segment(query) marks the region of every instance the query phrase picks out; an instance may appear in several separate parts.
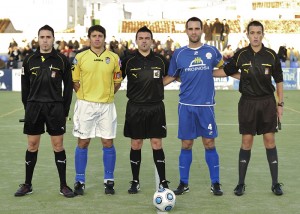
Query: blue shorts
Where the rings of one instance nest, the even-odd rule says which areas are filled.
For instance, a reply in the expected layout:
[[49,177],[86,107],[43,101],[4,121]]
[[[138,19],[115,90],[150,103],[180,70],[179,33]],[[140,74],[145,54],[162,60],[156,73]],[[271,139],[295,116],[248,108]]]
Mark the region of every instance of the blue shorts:
[[179,104],[178,107],[179,126],[178,127],[178,138],[182,140],[190,140],[195,139],[200,136],[206,138],[216,138],[218,135],[217,126],[215,121],[214,106],[192,106]]

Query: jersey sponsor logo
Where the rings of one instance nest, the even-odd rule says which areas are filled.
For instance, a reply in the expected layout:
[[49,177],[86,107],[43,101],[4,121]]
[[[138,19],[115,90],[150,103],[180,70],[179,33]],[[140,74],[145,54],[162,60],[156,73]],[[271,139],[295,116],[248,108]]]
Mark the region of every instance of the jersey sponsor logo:
[[153,78],[160,78],[160,70],[153,70]]
[[98,61],[102,62],[104,60],[96,58],[95,60],[94,58],[94,61]]
[[185,72],[189,72],[201,70],[209,70],[209,66],[206,65],[200,57],[196,57],[196,58],[193,59],[195,60],[192,60],[188,68],[185,68]]

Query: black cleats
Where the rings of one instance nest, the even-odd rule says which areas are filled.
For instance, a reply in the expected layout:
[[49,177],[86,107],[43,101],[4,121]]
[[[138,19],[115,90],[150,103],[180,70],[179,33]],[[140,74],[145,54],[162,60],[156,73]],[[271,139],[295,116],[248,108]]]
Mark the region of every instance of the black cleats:
[[111,195],[115,194],[114,185],[114,181],[110,180],[108,180],[107,183],[104,183],[105,189],[105,194]]
[[62,186],[60,189],[60,194],[68,198],[71,198],[75,196],[75,195],[71,188],[67,186]]
[[131,186],[128,190],[128,193],[131,194],[137,194],[140,189],[140,185],[138,181],[134,180],[130,182]]
[[169,186],[168,185],[170,182],[166,180],[162,180],[164,181],[161,181],[159,185],[159,189],[165,188],[163,189],[169,189]]
[[24,196],[32,193],[33,192],[32,185],[26,184],[20,184],[19,187],[20,187],[14,195],[14,196],[18,197],[20,196]]
[[278,183],[274,185],[272,185],[271,189],[274,194],[278,196],[283,195],[283,190],[282,192],[281,186],[283,186],[283,184],[282,183]]
[[234,194],[238,196],[242,196],[244,194],[245,190],[245,184],[238,184],[234,190]]
[[217,182],[215,184],[214,182],[211,186],[211,191],[214,195],[218,196],[222,196],[223,194],[223,192],[220,186],[222,185]]
[[189,192],[189,188],[188,184],[185,184],[181,182],[180,183],[176,190],[173,191],[175,195],[180,195],[186,193],[184,192]]
[[78,181],[74,184],[74,194],[77,195],[84,195],[85,185],[85,184]]

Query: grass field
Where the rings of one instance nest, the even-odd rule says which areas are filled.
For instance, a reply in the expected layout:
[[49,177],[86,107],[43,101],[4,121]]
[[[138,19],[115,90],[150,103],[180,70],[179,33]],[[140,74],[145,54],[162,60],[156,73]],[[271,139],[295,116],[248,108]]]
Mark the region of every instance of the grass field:
[[[48,135],[43,135],[33,179],[33,195],[17,198],[13,196],[19,184],[24,182],[24,160],[27,143],[26,136],[22,134],[22,124],[17,121],[24,115],[19,92],[8,92],[0,91],[0,134],[1,152],[0,159],[1,163],[0,190],[0,213],[10,214],[28,213],[33,214],[46,213],[84,213],[88,214],[101,213],[121,214],[125,213],[140,214],[157,213],[152,203],[152,197],[155,190],[154,167],[150,145],[146,140],[142,152],[142,165],[140,174],[141,190],[137,195],[129,195],[127,191],[131,177],[129,159],[130,141],[122,135],[126,102],[125,91],[119,91],[116,96],[116,105],[118,113],[118,135],[115,141],[115,145],[117,152],[117,159],[115,175],[116,193],[113,197],[104,195],[103,180],[102,149],[98,139],[94,139],[90,145],[87,172],[86,195],[69,199],[59,195],[59,180]],[[274,195],[271,191],[271,178],[261,136],[256,136],[246,180],[246,192],[244,196],[238,197],[233,194],[233,190],[237,182],[237,161],[241,138],[238,132],[237,117],[237,104],[240,94],[236,91],[217,91],[216,99],[217,104],[215,109],[219,132],[219,136],[216,141],[221,163],[220,173],[224,195],[220,197],[212,196],[209,190],[210,184],[208,170],[205,162],[203,146],[199,138],[193,147],[193,162],[190,175],[190,193],[177,197],[176,206],[171,213],[177,214],[212,213],[233,214],[237,213],[254,214],[300,213],[300,196],[298,188],[300,181],[299,166],[300,136],[299,132],[300,124],[300,91],[285,91],[285,98],[284,117],[282,123],[282,130],[276,135],[276,139],[279,157],[279,179],[284,185],[283,189],[285,194],[280,197]],[[181,144],[177,137],[177,113],[178,91],[166,91],[165,98],[167,117],[168,136],[164,141],[164,146],[167,164],[167,178],[171,181],[170,185],[171,189],[176,188],[179,182],[178,159]],[[76,146],[76,139],[71,135],[72,121],[68,121],[68,125],[64,143],[67,154],[67,180],[69,185],[73,187],[75,173],[74,168],[74,150]],[[72,104],[71,117],[74,105]]]

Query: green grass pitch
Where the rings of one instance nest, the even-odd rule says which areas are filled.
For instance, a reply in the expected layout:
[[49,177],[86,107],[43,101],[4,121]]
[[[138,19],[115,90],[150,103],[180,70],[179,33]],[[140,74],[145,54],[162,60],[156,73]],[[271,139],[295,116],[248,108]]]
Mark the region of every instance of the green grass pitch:
[[[154,166],[151,149],[148,139],[144,143],[142,154],[142,163],[140,175],[141,191],[135,195],[129,195],[127,191],[131,177],[131,173],[129,161],[130,139],[123,137],[123,129],[125,109],[127,100],[125,91],[118,91],[115,102],[118,114],[118,133],[115,143],[117,158],[115,174],[116,193],[113,197],[104,195],[103,179],[102,150],[99,139],[93,139],[90,145],[87,172],[86,191],[84,196],[72,198],[65,198],[59,194],[59,180],[48,135],[43,134],[33,179],[33,194],[18,198],[13,196],[19,185],[24,182],[24,160],[27,143],[26,136],[22,134],[23,124],[18,121],[24,114],[19,92],[8,92],[0,91],[0,135],[1,153],[0,157],[1,165],[0,188],[0,213],[11,214],[21,214],[80,213],[85,214],[104,213],[118,214],[122,213],[143,214],[157,213],[152,203],[152,197],[155,191]],[[285,99],[284,116],[282,122],[282,131],[276,134],[276,140],[279,157],[279,181],[283,183],[284,196],[278,197],[271,193],[271,178],[261,136],[256,135],[246,179],[246,190],[245,195],[238,197],[233,194],[233,190],[237,183],[237,162],[241,138],[238,132],[237,117],[237,105],[240,94],[236,91],[217,91],[216,96],[217,104],[215,108],[219,134],[216,143],[220,158],[220,167],[221,183],[225,194],[221,197],[211,196],[208,170],[205,162],[203,146],[200,138],[196,140],[193,150],[193,161],[190,174],[190,193],[177,197],[175,209],[170,212],[176,214],[211,213],[233,214],[237,213],[254,214],[300,213],[300,195],[298,189],[300,182],[299,160],[300,140],[300,91],[285,91]],[[166,158],[167,179],[171,181],[170,188],[175,189],[179,183],[178,158],[181,143],[177,138],[177,113],[178,91],[166,91],[165,95],[168,135],[164,142],[164,147]],[[75,173],[74,168],[74,152],[77,142],[71,133],[72,121],[68,121],[64,142],[67,155],[67,179],[69,186],[73,187]],[[75,99],[74,95],[70,116],[72,116]]]

